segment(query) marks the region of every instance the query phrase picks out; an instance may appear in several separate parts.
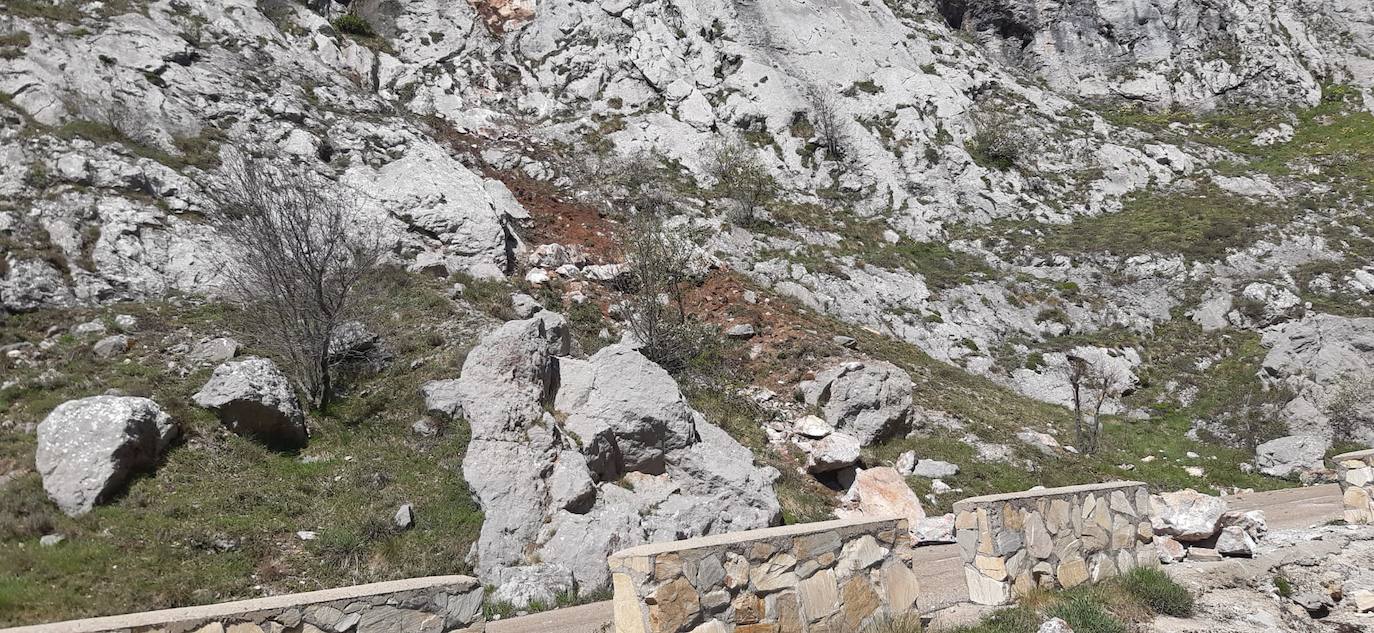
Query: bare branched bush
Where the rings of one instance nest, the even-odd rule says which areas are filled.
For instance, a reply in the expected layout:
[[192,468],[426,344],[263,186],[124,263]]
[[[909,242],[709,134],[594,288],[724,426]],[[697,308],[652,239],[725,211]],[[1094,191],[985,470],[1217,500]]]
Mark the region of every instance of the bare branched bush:
[[672,373],[685,369],[703,347],[707,330],[689,317],[685,306],[686,294],[694,279],[691,271],[695,248],[688,237],[665,227],[661,218],[651,214],[637,214],[628,223],[622,241],[622,254],[628,268],[624,284],[626,299],[624,318],[629,331],[640,345],[644,355]]
[[340,327],[360,314],[360,287],[384,253],[378,233],[359,223],[355,202],[349,195],[305,168],[278,170],[239,156],[226,162],[220,183],[208,188],[212,202],[208,219],[226,241],[231,255],[224,272],[227,287],[248,315],[243,330],[253,343],[280,358],[316,408],[328,409],[333,389],[332,373],[339,354],[331,354],[330,341]]
[[737,141],[720,141],[709,148],[706,164],[708,172],[713,180],[716,193],[731,204],[726,216],[735,224],[748,225],[753,223],[759,210],[775,197],[778,185],[754,150]]
[[840,113],[836,96],[832,93],[817,89],[810,94],[813,123],[816,134],[817,142],[824,152],[825,157],[835,161],[844,158],[844,142],[843,119]]
[[1117,367],[1101,363],[1095,363],[1081,357],[1070,355],[1068,359],[1068,377],[1072,391],[1075,420],[1075,439],[1077,448],[1084,454],[1093,454],[1099,449],[1102,427],[1102,410],[1107,402],[1121,395],[1129,385],[1126,375]]
[[642,150],[628,155],[590,155],[576,167],[577,176],[591,192],[596,201],[606,211],[615,215],[630,215],[650,213],[661,214],[671,212],[674,206],[673,197],[667,185],[661,155]]

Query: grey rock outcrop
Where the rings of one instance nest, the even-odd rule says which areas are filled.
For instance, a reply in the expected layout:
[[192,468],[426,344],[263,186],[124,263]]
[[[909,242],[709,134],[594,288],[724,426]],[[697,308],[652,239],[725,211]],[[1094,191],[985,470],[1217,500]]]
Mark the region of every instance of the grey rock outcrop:
[[1303,472],[1322,469],[1324,456],[1331,443],[1325,438],[1320,436],[1287,436],[1266,442],[1256,447],[1256,465],[1261,473],[1276,477],[1289,477]]
[[[695,426],[700,415],[689,408],[672,377],[664,370],[630,347],[618,344],[605,347],[579,366],[572,360],[566,364],[577,369],[568,373],[577,377],[561,384],[557,396],[558,409],[569,413],[564,425],[587,450],[590,446],[589,462],[610,463],[613,473],[633,471],[657,474],[667,471],[665,460],[668,452],[686,447],[697,440]],[[597,439],[607,437],[614,438],[608,454]]]
[[768,526],[778,520],[781,511],[771,485],[779,473],[755,466],[750,452],[688,407],[671,376],[632,349],[615,344],[584,360],[566,357],[569,348],[567,324],[560,315],[542,311],[530,319],[507,322],[484,336],[468,356],[457,384],[465,414],[474,432],[462,470],[486,516],[476,548],[479,576],[494,585],[504,569],[554,564],[571,572],[578,592],[597,591],[609,584],[606,555],[635,544]]
[[188,353],[188,359],[195,363],[217,364],[235,358],[241,345],[235,339],[227,337],[216,337],[199,343]]
[[459,381],[455,379],[443,379],[426,382],[422,385],[420,390],[426,412],[442,419],[449,420],[457,419],[463,416],[462,402],[459,387]]
[[[1189,1],[1133,5],[1095,3],[1081,0],[1061,0],[1039,4],[1015,0],[940,0],[935,4],[951,25],[978,34],[980,41],[998,56],[1042,75],[1057,90],[1091,99],[1143,101],[1161,107],[1213,107],[1232,104],[1314,105],[1320,96],[1320,80],[1309,60],[1310,50],[1323,46],[1320,33],[1301,31],[1296,35],[1270,16],[1288,9],[1283,2],[1211,2]],[[1207,56],[1205,52],[1223,48],[1248,51],[1246,55],[1219,58]]]
[[1219,498],[1197,492],[1190,489],[1150,496],[1153,510],[1151,520],[1155,534],[1169,536],[1181,542],[1194,542],[1206,540],[1216,534],[1222,517],[1227,509],[1225,501]]
[[807,405],[821,407],[826,420],[836,428],[853,435],[864,447],[908,429],[910,422],[912,399],[912,383],[910,377],[904,370],[886,361],[846,362],[817,373],[814,380],[802,382],[799,388]]
[[248,357],[240,360],[227,362],[216,367],[208,381],[192,398],[196,404],[214,412],[229,430],[240,435],[251,437],[275,447],[286,448],[298,448],[306,445],[308,434],[304,414],[287,378],[270,359],[256,357]]
[[546,564],[502,568],[495,576],[495,589],[489,597],[490,601],[499,604],[506,604],[518,609],[526,609],[537,604],[547,608],[557,605],[560,596],[571,596],[575,591],[575,580],[571,572],[562,566]]
[[178,427],[156,403],[146,398],[115,396],[96,396],[66,402],[55,408],[37,428],[36,465],[48,494],[65,514],[75,516],[83,514],[119,491],[134,473],[153,468],[178,432]]
[[134,338],[124,334],[117,334],[101,339],[92,346],[92,353],[98,358],[107,360],[123,354],[133,346]]
[[1339,431],[1330,416],[1333,405],[1345,402],[1341,432],[1349,439],[1368,443],[1374,440],[1374,399],[1364,393],[1374,381],[1374,318],[1355,318],[1318,314],[1296,321],[1286,322],[1264,332],[1262,343],[1269,349],[1261,365],[1268,378],[1289,388],[1299,395],[1283,410],[1289,429],[1293,434],[1332,437]]

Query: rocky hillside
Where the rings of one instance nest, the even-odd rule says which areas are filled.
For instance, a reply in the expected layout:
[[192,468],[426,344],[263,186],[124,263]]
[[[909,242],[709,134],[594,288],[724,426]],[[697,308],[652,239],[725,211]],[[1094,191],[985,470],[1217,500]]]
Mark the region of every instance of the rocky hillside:
[[[366,579],[476,570],[511,603],[547,605],[605,589],[597,556],[625,545],[831,516],[864,505],[851,487],[859,469],[896,467],[933,517],[962,495],[1131,476],[1163,487],[1262,488],[1322,477],[1321,459],[1337,445],[1374,442],[1374,8],[1354,0],[1126,2],[681,0],[394,2],[0,0],[0,342],[5,354],[0,390],[0,557],[20,572],[0,578],[0,623],[192,603]],[[386,275],[358,342],[386,350],[350,374],[337,411],[309,411],[288,380],[238,358],[269,353],[233,339],[243,317],[224,302],[234,250],[209,220],[215,187],[233,158],[314,172],[357,202],[357,222],[384,245]],[[682,367],[659,368],[625,338],[631,221],[648,208],[692,244],[690,282],[679,304],[713,341]],[[95,411],[137,429],[143,461],[92,455],[111,487],[54,492],[41,424],[77,429]],[[1081,411],[1104,422],[1099,449],[1076,445],[1075,374]],[[93,575],[92,560],[133,569],[140,581],[110,588]],[[270,400],[269,431],[228,403]],[[105,392],[146,401],[54,411]],[[67,543],[43,549],[35,539],[62,534]],[[402,504],[419,518],[400,528]]]

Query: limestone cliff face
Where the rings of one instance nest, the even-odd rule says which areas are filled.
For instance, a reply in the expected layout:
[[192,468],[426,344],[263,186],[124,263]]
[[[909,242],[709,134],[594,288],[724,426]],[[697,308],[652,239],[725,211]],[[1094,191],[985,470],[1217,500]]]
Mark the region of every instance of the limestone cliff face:
[[1143,102],[1153,106],[1195,108],[1316,105],[1322,81],[1369,79],[1358,57],[1370,46],[1367,38],[1350,38],[1351,31],[1370,28],[1368,11],[1345,2],[1196,1],[1192,0],[1103,2],[1092,0],[1057,2],[950,0],[937,3],[941,13],[952,26],[973,33],[995,57],[1044,77],[1056,91],[1101,100]]
[[[14,311],[215,290],[220,243],[198,218],[206,203],[200,183],[215,177],[215,159],[232,143],[272,161],[306,164],[358,196],[367,223],[390,239],[396,261],[414,270],[493,277],[516,272],[527,213],[494,174],[518,174],[576,193],[605,158],[653,151],[682,178],[680,222],[705,231],[704,248],[760,285],[818,310],[916,344],[932,356],[1050,402],[1067,402],[1060,376],[1069,356],[1100,358],[1135,384],[1148,355],[1103,333],[1125,331],[1142,340],[1188,313],[1206,331],[1266,331],[1302,317],[1313,297],[1337,297],[1349,307],[1334,319],[1367,314],[1374,277],[1359,253],[1365,230],[1346,225],[1368,208],[1367,193],[1328,171],[1359,148],[1279,153],[1309,140],[1302,127],[1336,119],[1299,116],[1344,83],[1343,117],[1364,107],[1374,72],[1374,10],[1357,0],[1063,0],[943,0],[936,4],[847,0],[581,0],[356,3],[378,37],[342,35],[329,24],[344,8],[330,3],[156,0],[83,11],[69,2],[50,12],[8,11],[0,24],[0,118],[0,240],[0,310]],[[800,214],[764,214],[776,231],[731,223],[709,190],[708,148],[726,137],[744,138]],[[1189,221],[1132,222],[1139,209],[1164,214],[1182,200],[1231,214],[1199,233],[1221,247],[1183,254],[1173,238],[1148,241],[1123,232],[1124,249],[1087,242],[1078,222],[1171,228]],[[1189,113],[1261,107],[1276,114],[1221,130],[1195,121]],[[1127,105],[1176,114],[1180,122],[1116,113]],[[1308,371],[1286,365],[1274,382]],[[1049,343],[1070,334],[1082,344]]]

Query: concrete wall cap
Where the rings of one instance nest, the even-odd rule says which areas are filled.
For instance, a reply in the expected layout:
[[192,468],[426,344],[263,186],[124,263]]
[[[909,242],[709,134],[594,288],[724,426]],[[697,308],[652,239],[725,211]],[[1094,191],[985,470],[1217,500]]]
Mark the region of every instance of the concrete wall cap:
[[1365,450],[1357,451],[1340,454],[1330,457],[1331,461],[1338,463],[1343,461],[1352,460],[1363,460],[1370,457],[1374,457],[1374,449],[1367,449]]
[[255,612],[279,610],[341,600],[350,600],[418,590],[455,588],[459,592],[468,592],[481,587],[476,579],[468,576],[452,575],[413,578],[266,597],[198,606],[186,607],[1,629],[0,633],[97,633],[122,630],[139,630],[193,621],[224,621]]
[[977,506],[992,503],[1066,495],[1141,487],[1147,486],[1144,482],[1134,481],[1122,481],[1030,490],[1018,492],[972,497],[956,502],[953,507],[955,512]]
[[682,540],[648,544],[617,551],[608,558],[612,560],[655,555],[665,553],[716,547],[759,540],[795,536],[819,532],[876,525],[886,523],[906,522],[906,517],[892,516],[875,519],[843,519],[783,526],[719,534]]

